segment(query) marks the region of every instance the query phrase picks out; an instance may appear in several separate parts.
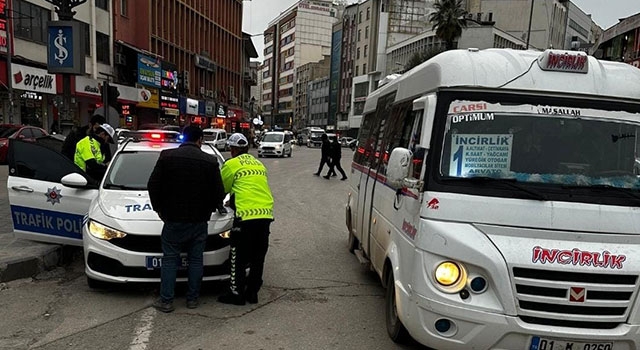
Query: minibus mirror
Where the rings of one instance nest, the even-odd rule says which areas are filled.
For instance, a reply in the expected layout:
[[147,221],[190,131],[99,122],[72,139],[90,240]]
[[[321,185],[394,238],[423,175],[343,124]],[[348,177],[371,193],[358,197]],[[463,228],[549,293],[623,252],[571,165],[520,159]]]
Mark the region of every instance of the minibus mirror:
[[397,147],[392,152],[388,162],[387,171],[387,184],[396,189],[404,187],[404,181],[408,176],[411,170],[412,161],[411,161],[413,156],[411,151],[405,148]]

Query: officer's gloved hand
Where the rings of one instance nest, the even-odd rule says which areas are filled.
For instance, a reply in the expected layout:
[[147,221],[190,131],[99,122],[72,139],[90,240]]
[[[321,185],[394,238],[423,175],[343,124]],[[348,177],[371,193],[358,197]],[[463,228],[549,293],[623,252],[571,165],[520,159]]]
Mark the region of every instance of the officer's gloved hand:
[[228,212],[226,208],[221,204],[219,206],[218,204],[217,210],[220,215],[226,215]]

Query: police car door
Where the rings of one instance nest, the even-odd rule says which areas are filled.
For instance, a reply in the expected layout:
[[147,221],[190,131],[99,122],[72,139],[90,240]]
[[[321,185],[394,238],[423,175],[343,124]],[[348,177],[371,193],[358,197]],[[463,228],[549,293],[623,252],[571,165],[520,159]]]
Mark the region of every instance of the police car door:
[[[9,174],[7,183],[10,208],[16,237],[45,242],[72,245],[82,245],[82,228],[83,218],[86,213],[92,200],[98,193],[97,183],[89,177],[71,161],[56,150],[55,140],[50,137],[39,139],[37,143],[14,140],[10,141],[7,158]],[[71,187],[62,184],[62,180],[66,175],[65,183]],[[70,177],[66,176],[76,173]]]

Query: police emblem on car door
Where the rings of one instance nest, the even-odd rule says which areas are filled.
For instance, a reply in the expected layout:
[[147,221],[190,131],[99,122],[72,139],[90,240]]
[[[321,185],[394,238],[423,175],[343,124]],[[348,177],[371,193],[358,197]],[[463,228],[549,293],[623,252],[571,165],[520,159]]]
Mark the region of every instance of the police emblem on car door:
[[[73,245],[82,245],[82,231],[83,217],[87,213],[92,199],[98,195],[98,185],[70,160],[56,150],[56,139],[46,138],[35,143],[11,140],[7,155],[9,171],[7,186],[13,224],[16,237],[44,242]],[[66,181],[67,185],[62,184],[65,177],[73,181]]]

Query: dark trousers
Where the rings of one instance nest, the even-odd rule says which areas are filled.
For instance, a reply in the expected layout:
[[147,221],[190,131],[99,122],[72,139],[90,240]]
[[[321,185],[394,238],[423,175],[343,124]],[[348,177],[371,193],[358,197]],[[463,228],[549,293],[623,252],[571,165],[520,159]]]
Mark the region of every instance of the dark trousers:
[[163,254],[161,270],[161,281],[160,296],[163,302],[169,303],[173,301],[176,279],[178,265],[181,261],[180,252],[187,252],[188,256],[188,283],[187,300],[197,300],[198,298],[203,274],[203,253],[205,248],[208,232],[208,222],[196,223],[187,223],[165,222],[162,229],[161,238]]
[[[230,253],[231,269],[230,288],[232,293],[243,296],[246,294],[257,294],[263,283],[262,279],[264,268],[264,263],[269,243],[270,225],[273,220],[267,219],[256,219],[254,220],[240,221],[235,223],[231,233],[230,242],[231,249]],[[248,276],[246,276],[246,267],[250,266],[250,271]]]
[[336,174],[335,169],[337,169],[341,174],[343,178],[347,177],[342,167],[341,166],[341,159],[339,158],[337,159],[332,159],[332,160],[329,164],[329,170],[327,174],[327,176],[337,175]]
[[321,159],[320,164],[318,170],[316,174],[320,174],[325,164],[329,166],[330,167],[331,162],[329,157],[325,156],[322,156]]

